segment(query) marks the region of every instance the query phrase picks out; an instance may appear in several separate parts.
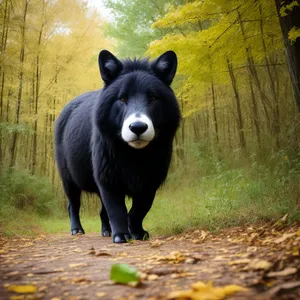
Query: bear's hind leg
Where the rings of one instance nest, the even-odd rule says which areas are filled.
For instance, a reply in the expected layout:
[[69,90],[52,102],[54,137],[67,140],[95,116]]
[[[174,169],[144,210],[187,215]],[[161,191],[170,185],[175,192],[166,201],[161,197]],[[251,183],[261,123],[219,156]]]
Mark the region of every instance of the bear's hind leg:
[[111,229],[108,216],[105,208],[102,202],[101,200],[101,202],[102,206],[100,211],[100,215],[102,226],[102,230],[101,230],[103,238],[104,237],[110,237],[111,235]]
[[81,190],[75,183],[68,181],[70,182],[64,182],[64,189],[69,202],[68,207],[70,221],[71,227],[71,235],[81,234],[85,233],[80,221],[79,213],[80,209],[80,202]]

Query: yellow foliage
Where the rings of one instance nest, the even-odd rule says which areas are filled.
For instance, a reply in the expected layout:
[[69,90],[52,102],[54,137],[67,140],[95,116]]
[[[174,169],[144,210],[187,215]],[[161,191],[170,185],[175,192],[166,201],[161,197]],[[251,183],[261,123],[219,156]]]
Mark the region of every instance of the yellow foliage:
[[[151,43],[148,50],[148,54],[153,57],[167,50],[172,49],[177,53],[179,62],[178,67],[178,77],[181,83],[178,94],[183,104],[183,116],[187,116],[207,106],[206,95],[210,95],[212,84],[219,87],[228,86],[231,81],[228,70],[228,61],[230,61],[234,68],[238,67],[245,68],[247,64],[247,55],[251,55],[256,63],[264,60],[266,54],[282,49],[281,32],[276,12],[275,4],[270,0],[257,3],[250,1],[236,0],[232,1],[216,0],[208,0],[202,1],[198,0],[171,9],[165,17],[158,21],[152,26],[162,28],[172,28],[173,30],[162,38]],[[293,30],[290,37],[295,38]]]
[[298,0],[296,0],[286,5],[284,5],[280,8],[280,12],[279,12],[281,17],[284,17],[288,15],[290,11],[292,11],[294,7],[299,6],[299,4]]
[[290,31],[289,30],[288,37],[289,39],[292,43],[296,41],[296,39],[300,37],[300,28],[298,28],[294,26]]
[[206,284],[200,281],[200,282],[195,283],[192,285],[192,289],[188,290],[176,291],[172,292],[168,295],[167,299],[176,299],[197,300],[219,300],[223,299],[228,296],[234,294],[238,292],[243,292],[248,290],[244,288],[236,285],[229,285],[222,287],[213,287],[212,283],[210,283]]

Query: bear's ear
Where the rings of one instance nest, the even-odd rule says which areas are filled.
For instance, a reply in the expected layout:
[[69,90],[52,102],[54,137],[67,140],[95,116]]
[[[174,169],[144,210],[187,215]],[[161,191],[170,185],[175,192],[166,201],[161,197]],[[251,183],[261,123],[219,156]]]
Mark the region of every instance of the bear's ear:
[[177,57],[174,51],[167,51],[151,63],[151,67],[154,72],[157,76],[159,78],[166,84],[169,85],[171,84],[175,75],[177,67]]
[[98,62],[101,76],[103,80],[106,84],[108,84],[118,76],[121,71],[123,67],[122,63],[116,58],[113,54],[106,50],[103,50],[99,53]]

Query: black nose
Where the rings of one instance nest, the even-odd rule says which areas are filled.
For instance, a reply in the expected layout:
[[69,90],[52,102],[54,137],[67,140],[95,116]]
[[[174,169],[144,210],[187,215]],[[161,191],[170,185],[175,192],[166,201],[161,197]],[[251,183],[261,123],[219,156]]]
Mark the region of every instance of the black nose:
[[140,135],[146,131],[148,127],[148,125],[147,124],[143,122],[137,121],[138,122],[131,123],[129,126],[130,130],[134,133],[139,136]]

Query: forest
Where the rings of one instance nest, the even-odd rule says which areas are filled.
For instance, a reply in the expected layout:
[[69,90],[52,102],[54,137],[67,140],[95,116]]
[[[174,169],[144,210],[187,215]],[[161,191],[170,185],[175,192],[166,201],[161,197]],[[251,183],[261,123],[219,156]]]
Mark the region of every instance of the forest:
[[[65,104],[78,95],[103,87],[97,61],[100,50],[107,49],[119,57],[148,57],[152,59],[169,50],[175,51],[179,61],[177,74],[172,85],[178,100],[183,118],[175,139],[173,158],[167,181],[158,193],[153,208],[147,217],[145,227],[157,234],[169,234],[200,226],[212,230],[230,226],[275,220],[287,214],[290,221],[300,220],[300,114],[300,1],[260,0],[150,0],[103,0],[106,14],[83,0],[1,0],[0,6],[0,232],[10,235],[37,232],[68,232],[67,200],[64,194],[54,159],[53,133],[55,121]],[[82,200],[84,224],[88,231],[100,231],[99,211],[101,202],[95,196],[85,195]]]

